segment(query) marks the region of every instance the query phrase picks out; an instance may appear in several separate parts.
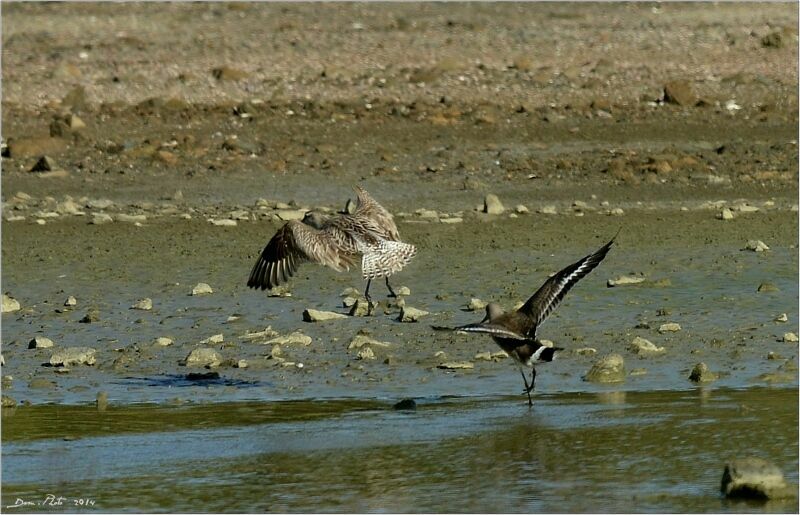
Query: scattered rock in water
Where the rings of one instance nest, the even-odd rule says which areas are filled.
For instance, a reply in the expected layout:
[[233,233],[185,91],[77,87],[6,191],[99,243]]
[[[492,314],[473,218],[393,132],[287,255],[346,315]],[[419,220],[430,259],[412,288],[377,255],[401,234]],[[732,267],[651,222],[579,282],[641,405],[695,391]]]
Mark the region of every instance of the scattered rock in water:
[[342,319],[347,318],[347,315],[342,314],[334,312],[326,311],[322,311],[311,309],[305,309],[303,312],[303,320],[307,322],[319,322],[337,319]]
[[20,303],[15,299],[11,297],[6,294],[3,294],[2,301],[2,313],[13,312],[17,311],[21,309]]
[[108,406],[108,393],[104,391],[99,391],[96,397],[96,407],[98,411],[102,412],[107,410]]
[[249,364],[247,360],[245,359],[239,359],[234,365],[235,368],[243,369],[248,368]]
[[695,364],[689,376],[689,380],[696,383],[711,382],[717,380],[719,377],[719,375],[713,372],[711,372],[706,364],[702,362]]
[[65,300],[64,305],[66,307],[73,307],[77,305],[77,300],[74,296],[70,296]]
[[84,317],[79,320],[79,323],[92,323],[96,322],[100,320],[100,315],[99,310],[95,309],[90,309],[84,316]]
[[301,345],[306,346],[311,344],[313,340],[310,336],[306,335],[299,331],[295,331],[287,335],[275,337],[265,342],[265,344],[280,345]]
[[734,218],[734,214],[732,210],[726,207],[721,210],[721,212],[717,214],[716,218],[722,220],[731,220]]
[[372,360],[376,359],[373,351],[371,347],[367,346],[360,349],[357,354],[357,359],[362,360]]
[[394,410],[407,410],[411,411],[416,410],[416,402],[412,399],[404,399],[392,405]]
[[520,204],[515,207],[515,212],[518,214],[525,214],[529,213],[529,208],[524,205]]
[[13,408],[17,406],[17,401],[11,397],[4,394],[2,396],[2,402],[1,407],[4,408]]
[[383,348],[388,348],[392,345],[387,342],[382,342],[371,338],[365,334],[359,333],[351,340],[348,346],[348,350],[355,349],[359,349],[365,346],[373,346]]
[[153,304],[152,299],[148,298],[144,298],[137,301],[131,307],[131,309],[142,310],[152,310]]
[[604,383],[608,383],[621,382],[625,380],[624,358],[618,354],[612,354],[602,358],[594,364],[584,377],[584,380],[593,382]]
[[783,314],[779,315],[773,319],[773,321],[783,323],[788,321],[788,315],[785,313],[781,313]]
[[771,249],[762,241],[758,240],[748,240],[744,249],[744,250],[748,250],[756,252],[763,252]]
[[212,288],[206,283],[201,282],[196,285],[192,290],[191,295],[202,295],[214,293],[213,292]]
[[118,213],[113,218],[117,221],[127,223],[137,223],[141,224],[147,221],[147,216],[143,214],[132,214]]
[[251,341],[261,339],[265,339],[273,338],[279,335],[279,333],[271,328],[271,326],[267,326],[263,331],[248,332],[240,336],[239,338],[245,340]]
[[365,299],[356,299],[351,308],[349,312],[349,316],[364,317],[373,315],[379,303],[373,301],[369,302]]
[[788,332],[783,335],[783,341],[789,343],[795,343],[799,342],[798,335],[792,332]]
[[72,365],[94,365],[96,361],[96,351],[94,348],[86,347],[69,347],[60,350],[52,354],[49,361],[51,366],[62,366],[66,367]]
[[759,293],[767,293],[778,292],[781,290],[773,283],[769,282],[765,282],[760,284],[756,291]]
[[429,314],[428,312],[415,308],[407,306],[404,306],[401,310],[398,320],[401,322],[405,322],[410,323],[417,322],[421,318]]
[[698,99],[692,88],[691,84],[685,80],[674,80],[664,84],[664,101],[686,107],[693,106],[697,103]]
[[614,279],[607,279],[607,287],[612,287],[630,285],[639,284],[644,282],[647,280],[643,277],[639,276],[621,276]]
[[795,489],[788,485],[780,469],[776,465],[758,457],[746,457],[732,460],[725,464],[721,482],[721,492],[728,498],[748,499],[765,501],[771,499],[792,498],[797,496]]
[[223,343],[224,341],[224,336],[222,333],[218,333],[200,341],[200,344],[216,344]]
[[200,347],[192,350],[190,353],[185,359],[183,365],[189,367],[202,367],[211,368],[219,366],[223,360],[222,355],[214,349],[206,347]]
[[546,205],[539,209],[538,213],[542,214],[551,215],[556,215],[558,214],[557,209],[555,205]]
[[473,359],[475,360],[492,361],[491,352],[486,351],[488,352],[482,352],[475,354],[474,358]]
[[681,331],[681,327],[679,323],[669,322],[671,323],[666,323],[659,325],[658,332],[662,334],[668,332],[676,332]]
[[485,309],[486,303],[480,299],[476,298],[471,298],[469,302],[466,307],[467,311],[479,311]]
[[411,291],[409,287],[405,286],[400,286],[394,290],[397,297],[404,296],[409,296],[411,295]]
[[212,225],[216,226],[229,227],[237,226],[238,224],[236,220],[226,219],[210,219],[209,221]]
[[664,347],[658,347],[647,339],[636,336],[629,346],[629,350],[640,356],[647,356],[659,354],[665,352]]
[[484,200],[484,207],[483,211],[488,214],[496,215],[501,214],[505,211],[504,207],[497,196],[494,194],[487,194]]
[[578,355],[593,355],[597,353],[597,349],[589,347],[585,347],[583,348],[579,348],[574,350],[573,352]]
[[465,369],[474,369],[474,363],[467,361],[454,361],[452,362],[445,362],[438,365],[437,364],[437,368],[442,369],[452,370]]
[[174,342],[173,340],[167,337],[159,337],[154,340],[154,345],[164,347],[172,345]]
[[94,213],[90,222],[90,224],[95,225],[100,225],[113,222],[113,218],[109,215],[105,213]]
[[28,348],[31,349],[50,348],[54,346],[54,342],[50,339],[42,336],[36,336],[32,339],[31,339],[28,345]]

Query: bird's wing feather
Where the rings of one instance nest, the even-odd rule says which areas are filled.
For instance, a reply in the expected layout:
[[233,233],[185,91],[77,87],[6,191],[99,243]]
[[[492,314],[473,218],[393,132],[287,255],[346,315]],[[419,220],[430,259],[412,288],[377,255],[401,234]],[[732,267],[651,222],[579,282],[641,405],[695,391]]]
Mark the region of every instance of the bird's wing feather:
[[381,205],[364,189],[360,186],[354,186],[357,196],[358,204],[354,213],[355,217],[362,216],[373,220],[382,233],[381,238],[391,240],[398,241],[400,237],[392,215]]

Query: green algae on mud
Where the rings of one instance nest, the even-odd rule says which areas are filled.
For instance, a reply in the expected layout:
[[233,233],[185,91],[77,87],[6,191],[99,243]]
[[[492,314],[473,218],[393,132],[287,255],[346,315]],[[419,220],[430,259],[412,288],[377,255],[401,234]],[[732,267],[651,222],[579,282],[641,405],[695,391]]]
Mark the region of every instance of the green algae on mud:
[[[69,497],[92,496],[101,510],[188,511],[303,511],[490,512],[663,511],[680,512],[797,511],[797,499],[753,505],[725,502],[718,492],[724,461],[736,456],[757,455],[775,462],[793,483],[797,482],[798,452],[796,438],[798,392],[794,389],[765,388],[733,389],[699,388],[687,391],[627,392],[546,395],[539,397],[532,411],[515,397],[420,399],[415,412],[395,412],[389,403],[344,401],[281,403],[227,403],[184,406],[123,406],[100,413],[91,407],[22,407],[4,417],[3,498],[34,499],[46,491]],[[203,493],[197,486],[214,480],[214,492]]]

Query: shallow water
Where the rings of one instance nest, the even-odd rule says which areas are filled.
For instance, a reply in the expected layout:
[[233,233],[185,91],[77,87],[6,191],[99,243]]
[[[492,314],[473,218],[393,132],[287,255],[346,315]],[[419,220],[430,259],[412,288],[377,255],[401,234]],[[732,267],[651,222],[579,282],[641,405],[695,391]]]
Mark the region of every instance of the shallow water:
[[40,500],[48,493],[67,498],[66,510],[78,510],[73,499],[94,499],[93,511],[175,511],[462,512],[643,512],[797,512],[797,500],[754,505],[724,501],[717,492],[725,459],[752,454],[774,461],[797,483],[797,390],[769,388],[731,389],[700,388],[681,392],[566,394],[540,396],[531,411],[517,397],[421,399],[416,412],[394,411],[387,402],[346,400],[209,404],[178,407],[143,405],[98,410],[76,406],[36,406],[7,413],[3,426],[3,503]]

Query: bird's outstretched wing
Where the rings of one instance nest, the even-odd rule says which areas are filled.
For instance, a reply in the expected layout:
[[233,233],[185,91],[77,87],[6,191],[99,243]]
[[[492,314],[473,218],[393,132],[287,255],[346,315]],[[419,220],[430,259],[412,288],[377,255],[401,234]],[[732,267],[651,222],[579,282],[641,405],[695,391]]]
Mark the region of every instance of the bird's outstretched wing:
[[[558,305],[570,289],[582,278],[598,266],[605,257],[615,240],[616,236],[609,241],[609,242],[593,253],[565,268],[547,280],[527,301],[519,310],[528,316],[535,322],[533,326],[534,331]],[[531,338],[536,335],[526,335]]]
[[259,288],[263,289],[272,288],[284,283],[295,273],[299,265],[306,261],[312,261],[332,268],[338,271],[348,270],[353,264],[353,260],[346,253],[342,253],[332,232],[336,229],[317,230],[299,221],[290,221],[278,230],[262,251],[251,271],[247,284],[250,288]]

